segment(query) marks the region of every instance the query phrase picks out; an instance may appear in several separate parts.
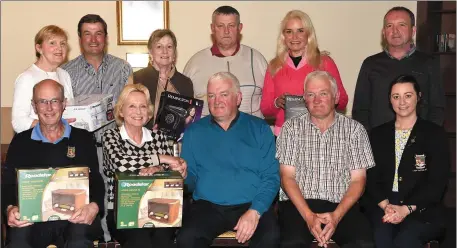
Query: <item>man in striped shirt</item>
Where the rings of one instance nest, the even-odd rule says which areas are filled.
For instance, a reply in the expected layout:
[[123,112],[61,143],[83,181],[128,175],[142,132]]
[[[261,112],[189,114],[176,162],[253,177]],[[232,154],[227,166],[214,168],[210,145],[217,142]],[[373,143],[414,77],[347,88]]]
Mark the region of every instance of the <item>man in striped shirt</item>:
[[281,186],[279,209],[279,219],[281,234],[281,247],[309,247],[314,237],[320,245],[326,246],[331,238],[341,247],[374,247],[369,222],[360,211],[357,202],[364,190],[366,178],[366,170],[374,166],[374,161],[367,133],[361,124],[336,112],[335,106],[338,102],[339,96],[336,81],[327,71],[316,71],[309,74],[305,80],[304,97],[308,112],[300,116],[294,117],[285,123],[278,138],[276,156],[280,162]]
[[[115,103],[119,95],[125,85],[129,83],[133,83],[133,71],[131,66],[125,60],[106,53],[107,31],[107,24],[99,15],[89,14],[81,18],[78,24],[78,35],[82,54],[62,66],[70,75],[74,98],[80,95],[99,94],[112,94]],[[101,136],[105,130],[116,127],[115,123],[113,122],[95,131],[94,134],[97,144],[97,152],[100,168],[100,172],[103,176],[103,155],[101,143]],[[105,224],[107,219],[103,218],[102,225],[105,232],[105,240],[111,240]],[[105,185],[107,180],[104,177]]]

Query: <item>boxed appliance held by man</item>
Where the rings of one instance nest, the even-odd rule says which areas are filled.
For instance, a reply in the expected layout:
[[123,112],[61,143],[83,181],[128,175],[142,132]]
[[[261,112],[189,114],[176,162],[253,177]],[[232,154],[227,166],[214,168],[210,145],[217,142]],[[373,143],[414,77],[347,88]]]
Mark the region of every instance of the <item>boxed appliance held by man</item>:
[[116,218],[116,225],[118,229],[141,228],[181,227],[182,222],[183,190],[183,179],[179,172],[173,171],[157,172],[151,176],[140,176],[136,173],[126,172],[116,172],[116,179],[115,189],[116,199],[115,204]]
[[65,168],[31,169],[17,169],[18,193],[18,205],[21,216],[20,220],[27,220],[31,222],[42,222],[60,220],[68,220],[74,212],[85,205],[89,203],[89,171],[88,167],[67,167]]
[[96,130],[114,121],[114,105],[113,98],[112,94],[93,94],[89,95],[81,95],[67,101],[67,105],[63,114],[62,118],[76,118],[76,122],[70,123],[70,125],[80,128],[85,129],[91,132]]

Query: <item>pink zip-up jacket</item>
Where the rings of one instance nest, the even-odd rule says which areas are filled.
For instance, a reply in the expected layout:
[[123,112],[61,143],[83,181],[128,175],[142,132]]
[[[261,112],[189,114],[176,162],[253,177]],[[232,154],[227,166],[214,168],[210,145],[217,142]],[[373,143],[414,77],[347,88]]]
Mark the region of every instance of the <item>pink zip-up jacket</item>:
[[[265,77],[260,108],[264,116],[276,116],[274,135],[279,135],[280,130],[284,122],[285,114],[283,108],[276,108],[274,105],[274,100],[286,92],[291,95],[304,95],[304,80],[308,74],[316,70],[311,65],[307,64],[305,59],[302,59],[296,68],[291,58],[287,56],[286,61],[281,69],[272,77],[268,69],[267,70]],[[344,87],[337,67],[333,60],[328,56],[322,56],[322,69],[330,73],[336,80],[340,96],[337,108],[339,110],[344,110],[348,102],[348,96]]]

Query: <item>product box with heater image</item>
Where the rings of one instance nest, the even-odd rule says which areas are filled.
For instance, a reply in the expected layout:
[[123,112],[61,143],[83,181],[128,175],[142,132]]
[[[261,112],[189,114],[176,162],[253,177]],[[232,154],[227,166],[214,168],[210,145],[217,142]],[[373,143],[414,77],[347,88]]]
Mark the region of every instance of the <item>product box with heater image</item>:
[[84,129],[90,132],[94,131],[114,121],[114,105],[113,98],[112,94],[94,94],[90,95],[81,95],[67,101],[67,104],[63,114],[62,118],[76,118],[75,122],[70,123],[70,125],[80,128]]
[[115,202],[116,220],[116,226],[118,229],[139,228],[152,228],[175,227],[180,227],[182,223],[183,189],[183,179],[179,172],[173,171],[157,172],[151,176],[140,176],[136,173],[128,172],[116,172],[116,179],[115,190],[116,198]]
[[203,107],[203,101],[193,98],[169,92],[162,92],[160,99],[159,107],[157,112],[156,123],[158,125],[158,129],[160,130],[172,138],[176,140],[180,139],[185,129],[191,124],[196,121],[200,119]]
[[66,167],[68,168],[30,169],[17,169],[18,193],[18,205],[21,216],[21,220],[27,220],[31,222],[42,222],[60,220],[68,220],[74,212],[85,205],[89,203],[89,171],[88,167]]

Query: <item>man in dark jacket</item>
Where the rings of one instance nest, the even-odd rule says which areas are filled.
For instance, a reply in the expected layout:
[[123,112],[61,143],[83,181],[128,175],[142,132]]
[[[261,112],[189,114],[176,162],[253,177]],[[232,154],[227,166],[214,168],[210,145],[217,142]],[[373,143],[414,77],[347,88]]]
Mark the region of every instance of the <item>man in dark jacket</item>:
[[[70,126],[66,120],[61,118],[66,105],[63,86],[51,79],[45,79],[34,86],[32,104],[38,116],[39,123],[34,127],[18,134],[13,139],[8,150],[2,184],[2,210],[6,212],[8,226],[7,233],[7,247],[19,247],[24,248],[45,247],[63,237],[66,248],[91,247],[94,240],[102,234],[99,216],[103,216],[104,202],[104,184],[98,169],[98,163],[95,143],[92,135],[87,131]],[[75,210],[69,220],[62,220],[32,223],[26,220],[20,220],[20,214],[18,206],[17,192],[16,169],[24,169],[74,166],[75,165],[89,167],[89,203]]]
[[408,9],[404,7],[394,7],[387,12],[384,18],[384,23],[382,32],[383,36],[384,51],[366,58],[363,63],[360,70],[355,90],[352,112],[352,118],[363,124],[365,128],[369,131],[373,128],[394,119],[394,112],[390,109],[388,93],[390,83],[398,76],[404,74],[408,74],[412,75],[417,79],[422,91],[421,106],[418,106],[418,113],[421,118],[434,122],[439,125],[443,125],[445,101],[444,91],[442,86],[439,65],[437,59],[427,54],[416,50],[413,38],[416,32],[415,17],[413,13]]

